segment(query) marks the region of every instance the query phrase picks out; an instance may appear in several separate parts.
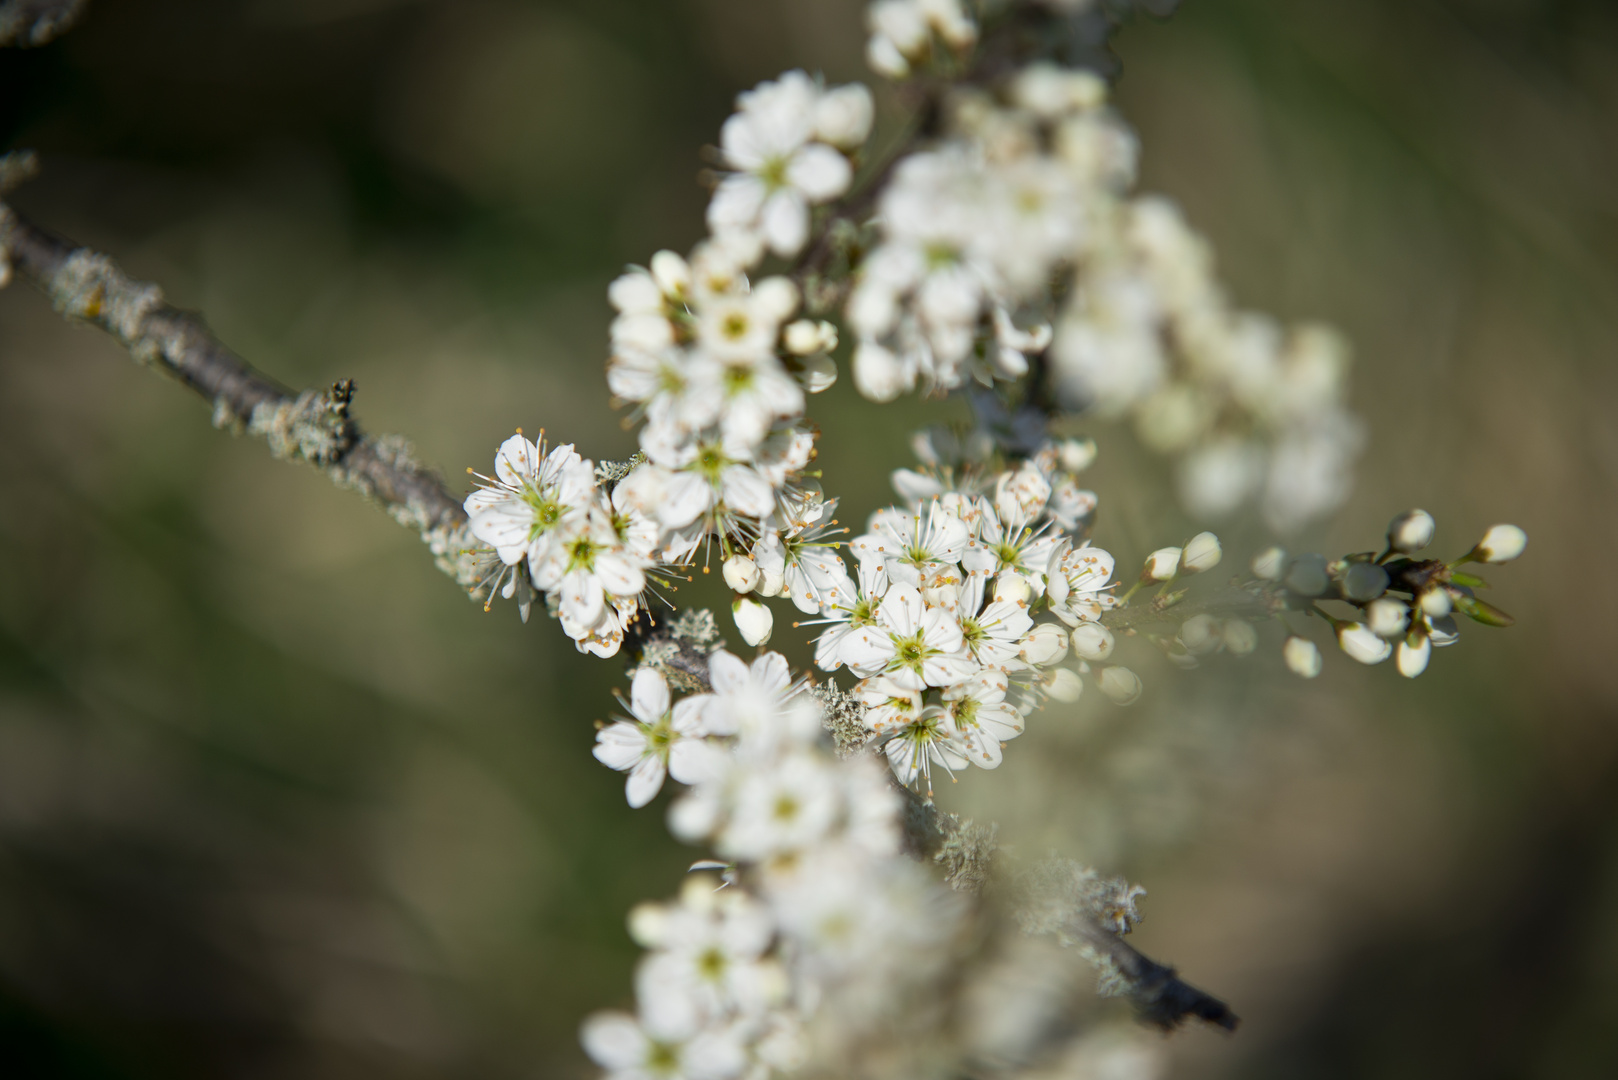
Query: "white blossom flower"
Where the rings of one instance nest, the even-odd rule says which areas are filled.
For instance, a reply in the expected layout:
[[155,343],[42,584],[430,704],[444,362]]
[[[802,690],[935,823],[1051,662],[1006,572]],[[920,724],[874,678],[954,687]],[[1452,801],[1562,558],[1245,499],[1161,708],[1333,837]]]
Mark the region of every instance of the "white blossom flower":
[[747,1065],[745,1051],[736,1032],[727,1029],[703,1030],[692,1024],[672,1024],[655,1025],[623,1013],[603,1012],[587,1017],[581,1032],[581,1041],[589,1057],[606,1070],[610,1080],[729,1080],[740,1075]]
[[694,784],[715,772],[719,750],[702,738],[708,733],[702,715],[702,701],[688,697],[671,706],[669,690],[663,675],[649,667],[639,668],[631,685],[629,708],[634,720],[619,720],[598,731],[594,757],[611,768],[627,773],[626,794],[630,807],[643,807],[659,792],[667,774],[684,784]]
[[1032,619],[1026,609],[1026,602],[996,599],[983,606],[981,599],[986,578],[973,574],[963,585],[959,620],[964,648],[979,665],[1006,670],[1019,665],[1018,656],[1022,640],[1032,627]]
[[[724,164],[737,171],[723,178],[708,209],[708,224],[721,237],[728,233],[750,233],[759,236],[777,255],[795,256],[808,237],[809,206],[832,199],[846,191],[853,176],[848,159],[833,146],[815,140],[817,120],[829,121],[829,113],[818,113],[823,93],[805,73],[795,70],[739,96],[739,111],[728,119],[721,130],[720,146]],[[839,135],[853,134],[851,126]]]
[[775,935],[775,926],[767,907],[740,889],[715,890],[710,881],[700,876],[689,879],[677,904],[658,905],[652,917],[639,912],[640,944],[658,950],[646,959],[640,982],[656,993],[694,998],[702,1014],[710,1018],[739,1014],[756,1018],[780,1002],[787,989],[782,971],[765,954]]
[[1116,606],[1118,602],[1107,590],[1114,568],[1114,558],[1106,551],[1086,545],[1076,548],[1060,546],[1053,552],[1047,571],[1047,596],[1051,612],[1069,626],[1098,620],[1103,611]]
[[824,838],[836,822],[841,805],[840,790],[834,770],[821,755],[797,752],[746,771],[739,780],[732,797],[732,810],[715,843],[716,850],[727,857],[756,861],[803,849]]
[[969,765],[965,742],[947,711],[938,706],[927,706],[920,717],[897,728],[882,747],[896,778],[901,784],[912,785],[920,778],[926,780],[930,791],[932,766],[937,765],[950,774]]
[[880,511],[872,517],[870,531],[850,542],[849,548],[861,562],[878,562],[891,581],[918,586],[926,573],[960,562],[971,541],[970,531],[965,524],[935,501],[924,514],[907,514],[896,510]]
[[964,656],[962,630],[952,617],[940,608],[925,608],[920,591],[912,584],[894,583],[877,607],[876,625],[853,630],[842,639],[839,656],[852,670],[864,678],[885,673],[901,685],[920,690],[928,686],[948,686],[972,676],[978,665]]
[[852,695],[865,708],[861,718],[865,726],[876,735],[885,735],[918,719],[923,711],[923,700],[921,692],[885,676],[864,679],[853,688]]
[[473,536],[494,548],[502,562],[511,566],[527,558],[531,564],[545,555],[559,532],[564,532],[590,505],[595,491],[594,468],[568,444],[546,451],[543,433],[538,447],[519,433],[503,442],[496,455],[495,478],[482,477],[485,485],[468,496],[464,504]]
[[1023,732],[1022,716],[1005,700],[1009,682],[1004,672],[986,669],[967,680],[944,690],[942,707],[949,715],[952,727],[959,735],[967,757],[974,765],[987,769],[997,768],[1002,759],[1002,745]]

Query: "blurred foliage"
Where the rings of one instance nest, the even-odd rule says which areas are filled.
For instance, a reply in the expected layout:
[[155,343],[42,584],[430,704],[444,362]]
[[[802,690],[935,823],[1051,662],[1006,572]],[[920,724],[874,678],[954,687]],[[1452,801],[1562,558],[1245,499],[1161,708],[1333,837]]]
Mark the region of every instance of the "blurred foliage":
[[[942,800],[1003,822],[1001,837],[1033,855],[1052,847],[1142,879],[1151,890],[1140,945],[1235,1002],[1248,1023],[1233,1040],[1190,1031],[1172,1043],[1181,1074],[1270,1077],[1600,1077],[1618,1072],[1618,779],[1612,539],[1618,532],[1618,11],[1598,0],[1364,0],[1356,4],[1191,0],[1169,21],[1138,20],[1121,37],[1120,107],[1143,134],[1145,186],[1174,195],[1211,239],[1243,304],[1339,323],[1358,347],[1354,394],[1373,436],[1356,500],[1307,542],[1369,549],[1393,512],[1424,504],[1456,553],[1494,520],[1516,520],[1534,537],[1525,561],[1493,574],[1515,630],[1472,630],[1415,685],[1333,655],[1317,685],[1287,681],[1271,640],[1250,660],[1182,674],[1137,654],[1150,696],[1130,712],[1087,698],[1040,717],[998,774],[975,774]],[[633,951],[622,918],[636,900],[671,893],[689,857],[587,752],[621,671],[577,656],[553,626],[467,605],[406,533],[368,506],[209,428],[206,410],[16,287],[0,295],[0,1054],[6,1075],[81,1077],[551,1077],[584,1071],[573,1033],[585,1011],[628,998]],[[592,457],[624,456],[632,442],[608,408],[602,379],[607,283],[623,264],[701,236],[701,167],[734,93],[793,65],[857,78],[861,32],[856,0],[96,0],[80,28],[44,49],[0,53],[0,147],[38,147],[47,175],[16,196],[21,208],[157,282],[257,365],[295,386],[353,376],[368,427],[407,433],[448,472],[485,467],[500,436],[542,424]],[[908,432],[954,406],[869,406],[841,384],[813,403],[828,486],[853,524],[886,499],[885,467],[906,461]],[[1162,470],[1120,432],[1102,431],[1100,541],[1126,563],[1191,526],[1170,506]],[[1232,560],[1262,539],[1239,522],[1221,529]]]

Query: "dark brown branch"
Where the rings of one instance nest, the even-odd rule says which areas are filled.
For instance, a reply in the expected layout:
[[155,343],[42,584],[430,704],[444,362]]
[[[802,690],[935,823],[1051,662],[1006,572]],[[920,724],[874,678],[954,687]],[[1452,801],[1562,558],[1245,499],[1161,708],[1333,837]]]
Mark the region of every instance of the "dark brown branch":
[[[462,502],[436,474],[413,459],[408,443],[400,437],[368,435],[348,414],[354,384],[345,379],[327,390],[295,392],[256,369],[216,340],[199,317],[166,303],[158,286],[131,280],[108,258],[34,225],[0,201],[0,264],[38,288],[64,316],[91,324],[113,336],[141,364],[168,375],[212,404],[214,425],[265,439],[275,457],[307,461],[340,485],[375,499],[398,521],[420,532],[444,571],[469,588],[475,585],[476,573]],[[29,163],[18,154],[0,158],[0,190],[31,170]]]

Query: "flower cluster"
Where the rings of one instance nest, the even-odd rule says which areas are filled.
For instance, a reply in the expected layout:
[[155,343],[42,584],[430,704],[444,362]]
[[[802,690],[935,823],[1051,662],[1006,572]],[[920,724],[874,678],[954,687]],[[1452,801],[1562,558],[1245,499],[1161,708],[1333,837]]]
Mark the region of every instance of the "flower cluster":
[[1011,86],[1012,106],[1002,107],[985,94],[962,94],[952,104],[951,138],[901,160],[880,201],[877,217],[882,240],[862,263],[846,309],[847,323],[859,339],[854,361],[855,381],[866,397],[885,402],[914,387],[943,391],[960,387],[969,376],[985,384],[1022,377],[1029,371],[1028,355],[1040,353],[1052,342],[1048,320],[1052,273],[1076,259],[1098,229],[1097,208],[1109,207],[1134,174],[1133,137],[1104,109],[1105,85],[1093,75],[1041,66],[1022,73]]
[[[846,668],[859,679],[852,694],[865,707],[864,724],[902,783],[931,782],[932,769],[995,768],[1001,763],[1004,744],[1022,733],[1027,717],[1046,696],[1075,701],[1084,684],[1074,671],[1059,667],[1073,644],[1086,659],[1104,660],[1112,648],[1099,652],[1088,643],[1102,613],[1117,603],[1110,590],[1113,556],[1066,531],[1079,521],[1052,497],[1058,489],[1070,489],[1076,479],[1061,469],[1061,449],[1049,445],[1033,458],[991,476],[956,469],[900,470],[895,484],[912,497],[909,507],[891,507],[872,514],[868,531],[850,542],[859,577],[844,599],[823,606],[815,663],[825,672]],[[1139,695],[1139,681],[1126,668],[1108,669],[1099,679],[1108,696],[1127,701]],[[1034,621],[1042,613],[1059,621]]]
[[535,587],[555,598],[557,614],[565,631],[582,650],[606,657],[617,653],[627,629],[644,605],[649,573],[661,563],[657,525],[647,515],[597,487],[594,464],[578,455],[570,443],[549,449],[542,434],[537,446],[519,431],[498,448],[494,477],[481,476],[482,486],[467,497],[464,505],[472,534],[493,549],[495,569],[485,586],[491,598],[497,592],[509,599],[517,595],[525,619]]
[[[1511,626],[1511,616],[1477,597],[1476,590],[1488,587],[1482,577],[1458,569],[1468,563],[1501,564],[1516,559],[1526,549],[1527,534],[1515,525],[1493,525],[1479,542],[1453,562],[1416,557],[1434,539],[1435,521],[1425,510],[1411,510],[1392,520],[1383,552],[1354,554],[1329,562],[1317,553],[1288,556],[1280,547],[1265,550],[1253,562],[1253,575],[1290,609],[1303,609],[1328,621],[1343,652],[1362,664],[1375,665],[1394,657],[1399,673],[1414,679],[1427,669],[1433,648],[1451,645],[1458,639],[1456,611],[1486,626]],[[1323,666],[1318,646],[1299,634],[1290,634],[1282,651],[1288,667],[1303,678],[1314,678]],[[1356,609],[1351,618],[1339,618],[1320,605],[1332,600]]]
[[779,654],[765,653],[749,665],[724,650],[710,658],[711,691],[672,704],[661,676],[645,667],[635,675],[631,705],[646,736],[633,756],[621,721],[598,735],[598,757],[630,772],[631,802],[666,768],[693,785],[672,807],[669,825],[679,838],[713,847],[727,886],[719,892],[709,877],[692,878],[676,904],[643,906],[631,916],[631,933],[651,951],[642,960],[636,980],[638,1015],[598,1014],[585,1023],[585,1049],[614,1076],[702,1076],[723,1078],[792,1069],[804,1058],[804,1026],[831,1012],[845,1036],[853,1024],[870,1025],[893,1006],[893,986],[928,974],[927,954],[952,933],[956,909],[918,866],[899,858],[899,796],[868,757],[839,762],[821,747],[821,712]]
[[[946,137],[900,162],[878,208],[881,241],[861,266],[845,315],[857,337],[855,383],[868,398],[886,402],[911,389],[950,390],[970,376],[986,383],[1023,377],[1032,355],[1046,353],[1062,407],[1132,420],[1143,443],[1175,459],[1182,502],[1197,516],[1221,516],[1256,496],[1271,527],[1288,530],[1341,504],[1362,439],[1359,427],[1343,405],[1347,351],[1339,337],[1321,326],[1283,327],[1267,316],[1234,310],[1216,279],[1208,247],[1165,198],[1131,195],[1137,150],[1134,136],[1105,106],[1106,84],[1087,72],[1036,61],[1005,82],[998,98],[979,90],[954,94]],[[975,37],[969,22],[950,32],[957,5],[899,1],[871,5],[871,61],[878,71],[896,77],[937,38],[965,48]]]

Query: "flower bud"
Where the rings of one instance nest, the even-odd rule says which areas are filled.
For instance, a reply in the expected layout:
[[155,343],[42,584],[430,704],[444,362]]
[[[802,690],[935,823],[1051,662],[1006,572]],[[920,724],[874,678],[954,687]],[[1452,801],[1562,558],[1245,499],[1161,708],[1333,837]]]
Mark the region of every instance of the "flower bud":
[[1446,615],[1437,617],[1430,617],[1426,620],[1427,624],[1427,633],[1434,648],[1446,647],[1455,643],[1458,639],[1458,628],[1454,616]]
[[1387,533],[1388,546],[1393,551],[1408,554],[1421,550],[1430,544],[1434,536],[1435,521],[1426,510],[1414,509],[1395,517],[1390,523]]
[[763,645],[769,640],[773,627],[773,616],[768,606],[748,597],[738,597],[732,607],[734,621],[744,641],[751,646]]
[[1067,668],[1056,668],[1048,673],[1042,684],[1047,694],[1056,701],[1070,703],[1078,701],[1083,691],[1083,681],[1077,673]]
[[1199,614],[1186,619],[1180,628],[1179,639],[1187,651],[1194,656],[1201,656],[1217,651],[1223,643],[1218,621],[1208,614]]
[[1470,554],[1470,558],[1483,563],[1498,564],[1512,561],[1522,554],[1528,539],[1524,530],[1514,525],[1504,524],[1491,527]]
[[1041,623],[1033,628],[1021,641],[1019,654],[1024,661],[1035,667],[1046,667],[1060,662],[1068,653],[1068,635],[1060,625],[1052,623]]
[[1089,622],[1082,622],[1071,631],[1072,652],[1086,661],[1103,661],[1109,658],[1115,647],[1115,637],[1109,629],[1099,623]]
[[1286,572],[1284,584],[1291,591],[1305,597],[1318,597],[1325,593],[1330,583],[1324,558],[1317,554],[1304,554],[1294,558]]
[[1372,632],[1385,639],[1395,639],[1404,635],[1408,624],[1409,608],[1402,600],[1385,596],[1370,603],[1366,609],[1366,621]]
[[1225,649],[1234,656],[1245,656],[1253,652],[1258,643],[1257,631],[1251,623],[1241,619],[1231,619],[1225,621],[1221,629],[1221,633]]
[[633,907],[628,915],[629,932],[632,939],[644,948],[657,948],[667,940],[670,923],[668,908],[664,904],[651,902],[642,902]]
[[650,265],[651,274],[660,290],[665,296],[676,297],[682,296],[688,291],[691,280],[691,272],[686,260],[673,251],[662,250],[653,255]]
[[1219,564],[1222,556],[1222,550],[1220,542],[1215,534],[1205,531],[1193,537],[1185,546],[1182,559],[1182,572],[1186,574],[1196,574],[1213,568]]
[[1098,681],[1099,688],[1115,703],[1122,706],[1130,705],[1140,697],[1143,690],[1140,678],[1128,668],[1120,666],[1109,666],[1102,669]]
[[1392,654],[1392,646],[1384,639],[1378,636],[1365,624],[1356,622],[1338,624],[1337,635],[1340,648],[1352,658],[1363,664],[1372,665],[1385,661]]
[[1251,571],[1257,579],[1268,581],[1278,581],[1282,576],[1286,562],[1286,552],[1280,546],[1271,546],[1254,557],[1251,564]]
[[0,290],[8,286],[12,278],[12,266],[10,261],[4,251],[0,251]]
[[750,593],[759,583],[761,576],[758,566],[752,559],[744,555],[738,554],[727,559],[722,568],[723,577],[727,585],[738,594]]
[[1399,642],[1396,651],[1396,666],[1400,673],[1407,678],[1415,678],[1424,672],[1430,660],[1432,643],[1425,633],[1412,633],[1404,640]]
[[1147,581],[1165,581],[1175,576],[1179,568],[1182,552],[1179,547],[1165,547],[1153,552],[1146,560],[1141,579]]
[[813,319],[798,319],[787,325],[783,331],[782,340],[787,350],[795,355],[806,356],[821,350],[821,336],[818,325]]
[[1318,647],[1311,641],[1296,635],[1289,635],[1283,646],[1283,657],[1288,668],[1297,675],[1306,679],[1313,679],[1321,672],[1323,660]]
[[1376,599],[1386,592],[1389,582],[1389,577],[1385,569],[1375,563],[1355,562],[1349,564],[1343,572],[1339,584],[1344,599],[1357,603],[1365,603]]
[[1026,604],[1032,594],[1031,587],[1025,578],[1017,572],[1008,570],[1000,573],[995,579],[993,594],[993,600],[998,603],[1003,601],[1022,604]]
[[853,355],[853,371],[856,388],[867,399],[880,403],[892,401],[914,385],[915,373],[887,348],[868,341],[860,343]]
[[1432,585],[1417,596],[1417,602],[1424,614],[1434,618],[1444,617],[1450,614],[1453,606],[1453,601],[1447,589],[1440,585]]
[[1059,462],[1064,470],[1073,473],[1078,473],[1088,468],[1094,461],[1097,455],[1097,448],[1094,439],[1086,438],[1084,439],[1067,439],[1060,443],[1057,448]]
[[803,358],[799,364],[798,378],[807,393],[814,394],[823,392],[835,384],[838,374],[836,363],[830,356],[822,354]]
[[870,131],[873,118],[873,103],[870,93],[863,84],[852,83],[829,90],[822,94],[814,109],[814,134],[817,139],[844,150],[854,150],[864,142]]

